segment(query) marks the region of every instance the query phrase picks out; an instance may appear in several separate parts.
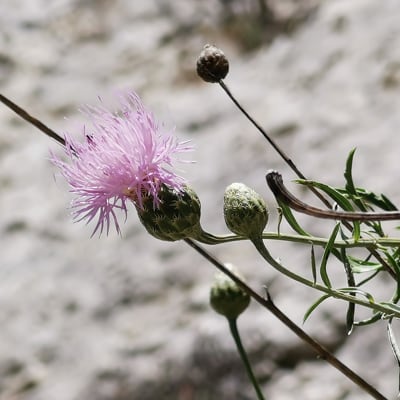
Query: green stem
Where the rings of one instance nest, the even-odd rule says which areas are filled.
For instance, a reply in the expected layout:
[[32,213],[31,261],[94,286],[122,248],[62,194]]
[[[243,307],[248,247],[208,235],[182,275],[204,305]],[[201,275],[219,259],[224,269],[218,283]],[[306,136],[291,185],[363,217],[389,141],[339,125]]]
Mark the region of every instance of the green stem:
[[230,330],[236,344],[237,348],[248,375],[250,379],[257,394],[258,400],[265,400],[262,393],[257,380],[254,374],[246,352],[242,344],[239,332],[237,326],[237,318],[233,319],[228,319]]
[[381,312],[387,315],[390,315],[394,317],[400,318],[400,313],[384,305],[364,300],[338,290],[324,286],[309,280],[287,269],[279,262],[273,258],[265,246],[261,238],[253,238],[252,241],[254,245],[262,257],[273,267],[278,271],[288,277],[307,286],[325,293],[332,297],[356,304],[369,308],[377,312]]
[[[391,247],[400,247],[400,239],[396,238],[384,237],[386,238],[358,239],[356,242],[354,239],[342,240],[338,240],[333,243],[332,247],[337,248],[364,248],[370,246],[377,248],[380,246]],[[325,247],[327,244],[329,239],[319,237],[300,235],[286,234],[271,232],[265,232],[261,235],[263,239],[272,240],[277,240],[310,245]],[[239,236],[234,234],[220,235],[215,235],[204,231],[195,239],[205,244],[213,245],[237,241],[249,240],[247,237]]]

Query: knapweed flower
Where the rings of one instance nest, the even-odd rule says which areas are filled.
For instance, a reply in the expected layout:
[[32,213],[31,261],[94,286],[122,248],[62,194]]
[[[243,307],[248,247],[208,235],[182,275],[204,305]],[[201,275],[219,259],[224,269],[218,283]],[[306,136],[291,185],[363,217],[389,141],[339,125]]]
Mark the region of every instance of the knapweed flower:
[[51,161],[59,168],[69,184],[70,190],[75,196],[71,204],[74,220],[84,220],[88,223],[97,217],[97,222],[93,232],[108,232],[113,222],[119,234],[120,232],[116,209],[122,210],[126,217],[128,204],[131,200],[138,209],[143,208],[143,199],[151,196],[155,210],[160,204],[159,192],[164,185],[178,192],[182,190],[185,180],[173,171],[173,163],[179,153],[191,150],[187,142],[180,142],[171,134],[162,132],[152,113],[146,109],[138,96],[133,91],[120,95],[120,111],[113,113],[103,106],[98,107],[86,106],[82,109],[91,122],[90,127],[84,127],[82,132],[83,140],[79,141],[69,135],[65,135],[67,162],[51,152]]

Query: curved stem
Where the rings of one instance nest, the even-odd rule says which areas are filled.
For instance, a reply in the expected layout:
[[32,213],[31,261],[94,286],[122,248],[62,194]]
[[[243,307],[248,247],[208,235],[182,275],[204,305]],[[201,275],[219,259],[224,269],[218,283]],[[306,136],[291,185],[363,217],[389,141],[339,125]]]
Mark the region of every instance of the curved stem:
[[256,393],[259,400],[265,400],[260,388],[257,380],[254,374],[246,352],[243,346],[237,326],[237,318],[233,319],[228,319],[230,330],[241,358],[244,365],[249,378],[251,381]]
[[319,343],[311,337],[290,319],[278,308],[274,304],[268,292],[266,298],[262,297],[243,281],[233,273],[212,255],[203,248],[190,239],[184,239],[185,242],[202,256],[230,278],[257,302],[269,311],[276,317],[289,329],[312,348],[318,355],[351,380],[363,390],[371,395],[375,400],[388,400],[367,382],[339,360],[335,356]]
[[370,212],[364,211],[360,212],[354,211],[348,212],[350,211],[325,210],[310,205],[302,201],[293,195],[284,185],[282,175],[276,171],[272,170],[267,173],[266,178],[269,187],[277,199],[296,211],[315,217],[325,219],[331,219],[345,221],[358,221],[362,222],[369,221],[375,221],[400,220],[400,211]]
[[327,287],[311,281],[287,269],[279,262],[273,258],[265,246],[261,238],[251,240],[258,251],[267,262],[278,271],[288,277],[304,285],[315,289],[325,293],[332,297],[363,306],[378,312],[382,312],[387,315],[391,315],[398,318],[400,317],[400,313],[384,305],[360,299],[352,295],[344,293],[342,291]]

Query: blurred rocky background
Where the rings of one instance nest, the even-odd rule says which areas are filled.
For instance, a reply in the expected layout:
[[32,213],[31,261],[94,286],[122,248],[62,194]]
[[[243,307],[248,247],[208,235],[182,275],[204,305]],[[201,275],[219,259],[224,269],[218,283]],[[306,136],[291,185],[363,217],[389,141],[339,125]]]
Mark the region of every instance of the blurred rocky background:
[[[196,148],[193,157],[197,163],[181,166],[202,200],[203,226],[214,234],[226,232],[221,208],[224,188],[235,180],[250,185],[268,200],[271,210],[270,231],[276,230],[275,202],[265,184],[265,172],[272,167],[282,172],[286,180],[296,178],[265,140],[252,128],[217,85],[203,83],[195,74],[195,60],[206,42],[224,49],[231,66],[226,82],[248,110],[293,159],[305,175],[332,185],[343,185],[343,169],[348,152],[356,146],[355,173],[357,184],[385,194],[400,205],[399,164],[400,134],[400,2],[396,0],[268,0],[146,1],[108,0],[0,0],[0,91],[58,132],[80,132],[83,120],[77,109],[82,103],[96,104],[98,95],[108,100],[119,89],[129,88],[138,92],[148,106],[183,139],[190,139]],[[140,224],[132,206],[121,237],[116,234],[90,238],[93,227],[72,223],[67,207],[71,198],[64,183],[48,160],[49,150],[60,152],[62,148],[0,104],[0,400],[178,400],[255,399],[224,319],[210,310],[208,299],[214,268],[183,243],[164,243],[151,238]],[[367,399],[366,395],[333,368],[318,359],[311,350],[258,305],[254,304],[238,321],[245,344],[267,398],[275,400],[312,400]],[[387,341],[385,322],[356,330],[347,338],[344,324],[345,304],[330,300],[312,315],[303,328],[330,348],[340,358],[391,399],[396,395],[398,372]],[[222,261],[235,263],[257,291],[267,284],[277,305],[299,324],[308,306],[319,296],[278,275],[264,263],[250,244],[240,243],[209,248]],[[310,248],[275,242],[267,244],[273,254],[295,271],[310,274]],[[328,234],[333,224],[300,217],[306,227],[316,234]],[[383,277],[373,290],[378,299],[386,299],[394,285]],[[330,268],[339,285],[344,285],[342,269],[332,261]],[[300,195],[308,195],[291,185]]]

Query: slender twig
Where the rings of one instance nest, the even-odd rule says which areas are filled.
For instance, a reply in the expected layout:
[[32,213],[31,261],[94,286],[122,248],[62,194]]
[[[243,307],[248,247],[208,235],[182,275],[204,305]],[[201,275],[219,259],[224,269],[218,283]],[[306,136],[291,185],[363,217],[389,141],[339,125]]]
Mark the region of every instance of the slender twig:
[[[237,100],[233,95],[222,79],[218,82],[222,88],[233,102],[239,109],[256,128],[264,137],[281,157],[290,167],[296,174],[300,179],[308,180],[307,179],[304,174],[300,171],[292,160],[270,136],[250,115]],[[312,187],[310,189],[328,208],[332,208],[330,202],[318,191]]]
[[242,343],[237,325],[237,318],[231,319],[228,318],[229,325],[231,333],[236,345],[238,351],[250,380],[256,392],[257,396],[259,400],[265,400],[261,390],[258,382],[254,374],[246,352],[244,348]]
[[59,135],[54,131],[37,119],[32,116],[27,112],[2,94],[0,94],[0,101],[12,110],[18,115],[29,123],[33,125],[44,133],[48,136],[55,140],[62,145],[65,146],[65,140]]
[[374,399],[381,400],[388,400],[372,386],[352,370],[335,357],[332,353],[310,336],[290,319],[279,309],[276,307],[268,293],[266,298],[263,297],[256,292],[249,286],[239,278],[212,255],[192,240],[190,239],[183,240],[191,247],[230,278],[257,302],[272,313],[276,317],[287,327],[302,340],[308,344],[318,355],[347,377],[362,389],[371,395]]

